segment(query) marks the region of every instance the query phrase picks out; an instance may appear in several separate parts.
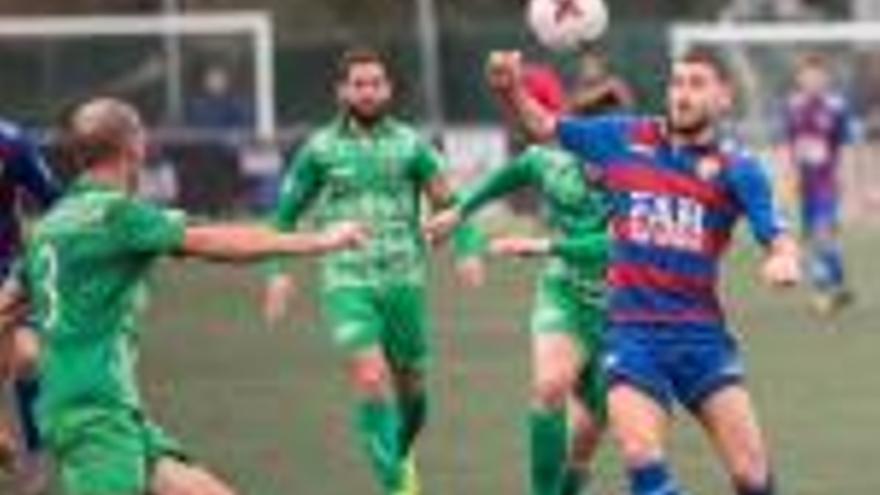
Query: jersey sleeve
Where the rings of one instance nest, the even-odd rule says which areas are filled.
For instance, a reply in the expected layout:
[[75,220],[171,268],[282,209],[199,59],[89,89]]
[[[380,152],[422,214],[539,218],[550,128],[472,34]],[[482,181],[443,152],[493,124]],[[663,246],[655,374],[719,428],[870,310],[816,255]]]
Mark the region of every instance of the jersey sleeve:
[[760,162],[751,159],[743,160],[731,167],[729,177],[732,190],[747,219],[755,239],[762,245],[768,245],[781,234],[787,231],[787,227],[780,211],[775,203],[770,180],[766,171]]
[[45,162],[41,153],[33,142],[24,136],[18,135],[8,144],[12,147],[11,154],[11,161],[9,165],[9,173],[14,179],[17,185],[21,188],[43,207],[47,207],[60,196],[61,190],[59,184]]
[[635,118],[617,115],[611,116],[588,118],[564,117],[558,122],[556,132],[558,141],[563,148],[575,154],[585,162],[591,165],[603,168],[608,165],[613,157],[626,147],[628,132]]
[[420,138],[417,138],[411,162],[412,171],[417,181],[421,184],[425,184],[429,182],[444,169],[444,160],[438,150],[428,142]]
[[182,247],[186,232],[186,216],[182,211],[163,208],[140,200],[124,200],[114,211],[114,221],[118,242],[130,251],[159,254],[171,253],[178,250]]
[[276,210],[272,219],[272,224],[280,230],[292,230],[303,214],[320,191],[321,181],[320,168],[314,143],[308,142],[294,156],[283,180]]
[[550,248],[551,254],[567,260],[572,260],[583,263],[590,263],[606,258],[608,253],[609,241],[607,234],[603,232],[596,233],[584,233],[560,238],[552,240]]
[[486,204],[500,197],[510,193],[530,183],[534,176],[533,172],[536,165],[536,161],[540,160],[539,152],[534,148],[532,148],[502,166],[491,171],[486,175],[478,180],[476,184],[461,193],[458,203],[464,216],[470,216]]

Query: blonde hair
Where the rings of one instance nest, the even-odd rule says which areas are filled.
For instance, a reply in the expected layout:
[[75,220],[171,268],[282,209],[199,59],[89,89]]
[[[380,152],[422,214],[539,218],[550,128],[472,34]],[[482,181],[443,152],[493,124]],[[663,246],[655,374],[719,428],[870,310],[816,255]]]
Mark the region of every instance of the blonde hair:
[[133,105],[119,99],[108,97],[100,97],[89,100],[78,105],[69,113],[65,126],[64,140],[68,158],[73,161],[77,169],[84,170],[90,168],[99,162],[122,155],[133,140],[144,133],[144,127],[139,113]]

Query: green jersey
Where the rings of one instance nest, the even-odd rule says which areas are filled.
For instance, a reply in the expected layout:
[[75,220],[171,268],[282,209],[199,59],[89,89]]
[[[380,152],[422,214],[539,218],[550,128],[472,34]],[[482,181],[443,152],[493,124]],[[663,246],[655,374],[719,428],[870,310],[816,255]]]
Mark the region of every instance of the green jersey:
[[[357,126],[352,120],[341,118],[315,132],[294,157],[284,181],[274,223],[281,230],[291,230],[307,209],[312,209],[318,227],[345,220],[361,222],[369,227],[371,238],[366,247],[340,251],[324,256],[322,274],[324,288],[378,286],[390,284],[418,285],[424,283],[426,275],[426,248],[421,231],[421,195],[426,185],[443,171],[443,162],[438,152],[411,127],[388,117],[368,130]],[[479,247],[478,235],[470,228],[458,231],[456,244],[460,253],[476,251]]]
[[549,261],[545,273],[577,278],[583,283],[595,286],[603,280],[608,248],[607,226],[608,212],[607,196],[601,188],[588,186],[574,156],[558,148],[546,146],[531,146],[508,164],[493,171],[483,180],[463,195],[459,204],[466,217],[488,202],[522,187],[533,186],[539,190],[542,200],[542,216],[553,234],[552,252],[555,256]]
[[39,361],[41,392],[38,408],[41,422],[45,427],[60,419],[62,414],[85,406],[139,408],[140,402],[135,376],[136,357],[135,346],[137,337],[135,319],[145,300],[145,279],[157,256],[179,249],[184,239],[185,225],[183,214],[170,212],[126,196],[123,192],[82,179],[77,182],[54,208],[36,224],[25,252],[25,281],[32,298],[42,344]]

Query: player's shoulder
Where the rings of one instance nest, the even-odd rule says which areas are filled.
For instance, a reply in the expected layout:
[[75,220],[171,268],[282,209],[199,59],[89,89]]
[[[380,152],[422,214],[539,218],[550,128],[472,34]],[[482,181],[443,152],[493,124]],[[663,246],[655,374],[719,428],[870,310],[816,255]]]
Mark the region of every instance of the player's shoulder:
[[841,113],[848,111],[849,103],[845,95],[842,93],[834,91],[835,92],[829,92],[824,96],[825,105],[834,112]]
[[735,137],[725,137],[719,145],[720,158],[723,160],[723,168],[730,176],[751,175],[756,173],[763,174],[765,169],[764,160]]
[[428,142],[421,130],[415,126],[402,120],[392,117],[387,117],[382,124],[384,131],[404,148],[413,147],[419,145],[427,144]]
[[803,93],[799,91],[795,91],[788,94],[788,95],[784,100],[784,105],[787,110],[792,111],[797,109],[804,105],[807,99]]
[[303,141],[300,148],[314,152],[328,151],[337,141],[339,136],[339,130],[337,124],[331,123],[315,128]]
[[29,143],[29,139],[21,126],[9,120],[0,117],[0,144],[7,147],[11,146],[14,147],[19,146],[19,147]]
[[588,130],[592,133],[610,136],[619,136],[625,140],[642,141],[647,140],[659,142],[663,137],[665,130],[664,120],[656,116],[637,114],[622,112],[593,116],[567,116],[562,118],[559,124],[563,131]]

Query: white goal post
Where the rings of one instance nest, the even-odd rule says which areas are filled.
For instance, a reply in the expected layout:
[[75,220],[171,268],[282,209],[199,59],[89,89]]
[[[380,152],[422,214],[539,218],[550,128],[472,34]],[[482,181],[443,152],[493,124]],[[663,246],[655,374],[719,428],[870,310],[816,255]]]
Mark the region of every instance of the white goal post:
[[199,13],[144,15],[39,16],[33,17],[0,17],[0,38],[81,38],[119,36],[155,35],[172,38],[187,35],[209,35],[242,34],[250,37],[253,54],[254,86],[254,100],[256,108],[256,132],[261,137],[270,138],[276,135],[276,123],[274,37],[272,18],[268,12],[249,10]]
[[853,22],[771,22],[682,23],[673,25],[670,31],[669,40],[673,56],[680,56],[695,44],[706,43],[717,45],[738,43],[761,44],[787,44],[808,43],[813,44],[849,42],[854,43],[880,42],[880,21],[857,21]]

